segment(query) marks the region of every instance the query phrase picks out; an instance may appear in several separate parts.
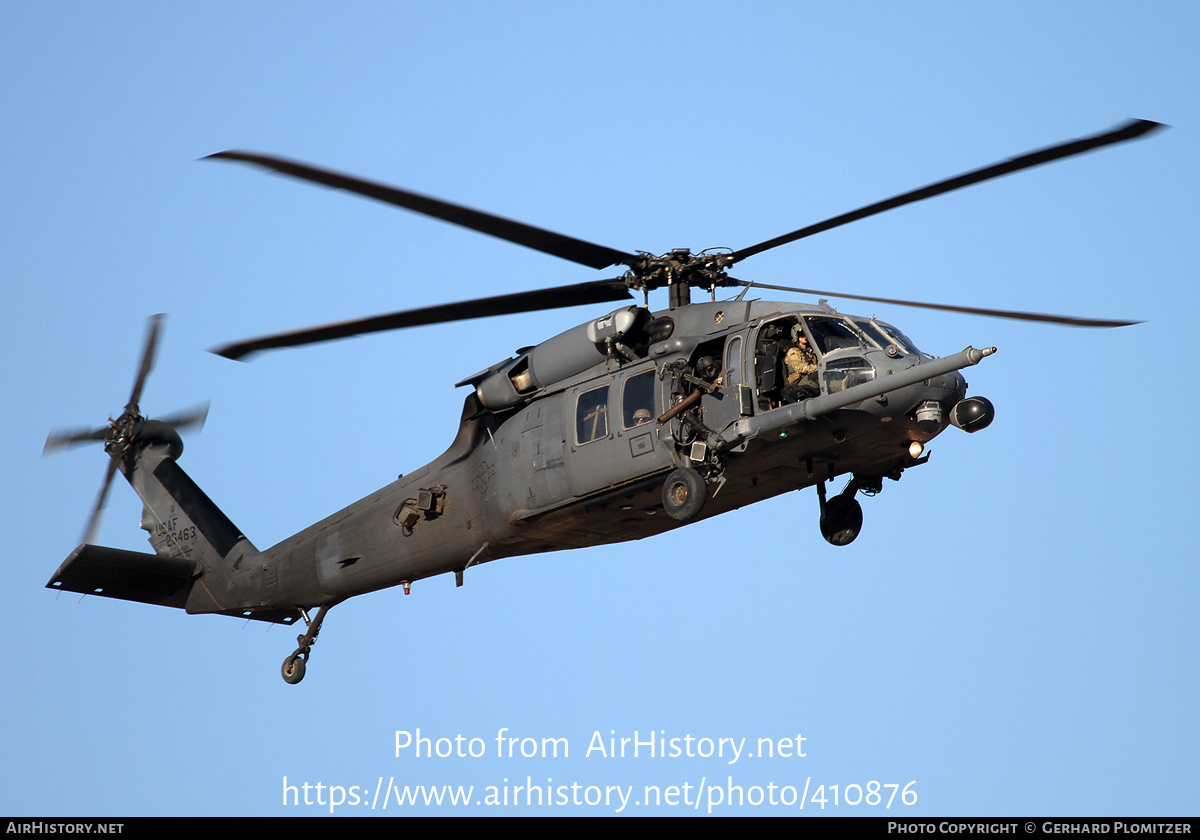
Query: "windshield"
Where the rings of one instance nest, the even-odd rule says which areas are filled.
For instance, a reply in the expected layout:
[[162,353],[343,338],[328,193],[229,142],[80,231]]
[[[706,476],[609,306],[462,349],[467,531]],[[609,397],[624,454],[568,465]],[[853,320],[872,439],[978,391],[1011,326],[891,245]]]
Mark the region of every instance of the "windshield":
[[894,339],[888,335],[872,322],[867,320],[855,319],[853,323],[870,339],[879,346],[880,349],[885,349],[891,344],[896,343]]
[[806,324],[819,352],[823,354],[842,349],[859,349],[863,346],[859,335],[853,331],[847,322],[843,318],[824,316],[805,316]]
[[893,341],[910,353],[917,355],[924,355],[903,332],[893,326],[883,322],[873,321],[878,327],[891,337]]

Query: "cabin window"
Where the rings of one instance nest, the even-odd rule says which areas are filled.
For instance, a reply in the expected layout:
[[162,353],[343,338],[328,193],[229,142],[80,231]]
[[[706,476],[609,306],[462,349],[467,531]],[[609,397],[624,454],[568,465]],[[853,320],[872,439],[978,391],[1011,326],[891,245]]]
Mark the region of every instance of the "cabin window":
[[577,442],[582,445],[608,436],[607,412],[608,404],[608,385],[585,392],[579,395],[577,403]]
[[624,383],[622,397],[622,416],[623,428],[627,429],[648,423],[655,418],[654,401],[655,371],[652,370],[629,377]]

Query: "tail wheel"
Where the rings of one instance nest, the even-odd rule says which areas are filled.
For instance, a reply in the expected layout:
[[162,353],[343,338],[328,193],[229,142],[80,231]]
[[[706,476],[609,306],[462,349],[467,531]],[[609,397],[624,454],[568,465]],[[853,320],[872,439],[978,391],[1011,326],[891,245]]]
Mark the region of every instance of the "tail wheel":
[[289,684],[297,684],[302,680],[305,674],[305,660],[302,655],[294,654],[284,660],[281,671],[283,679]]
[[301,613],[307,625],[307,633],[297,636],[298,646],[294,652],[284,660],[281,670],[283,679],[289,684],[297,684],[303,679],[306,667],[306,662],[311,652],[311,647],[315,642],[325,616],[331,605],[321,605],[315,617],[310,620],[305,609],[301,607]]
[[667,478],[664,484],[662,496],[664,509],[670,517],[682,522],[690,521],[700,514],[706,501],[707,489],[704,481],[695,470],[688,468],[681,468],[673,471]]

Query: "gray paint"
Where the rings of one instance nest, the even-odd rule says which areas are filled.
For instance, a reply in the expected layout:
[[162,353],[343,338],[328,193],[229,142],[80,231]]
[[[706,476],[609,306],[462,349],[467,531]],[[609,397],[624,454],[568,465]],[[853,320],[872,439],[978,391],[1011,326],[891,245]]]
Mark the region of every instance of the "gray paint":
[[[674,334],[658,344],[599,347],[589,339],[602,319],[567,331],[528,351],[529,357],[555,361],[563,378],[516,395],[516,405],[500,410],[484,408],[479,390],[467,395],[456,439],[440,458],[271,547],[259,551],[174,463],[182,448],[152,442],[130,450],[118,466],[145,503],[146,526],[158,557],[79,550],[57,572],[51,586],[82,591],[109,576],[109,595],[186,606],[187,612],[217,612],[291,623],[302,610],[331,606],[356,595],[452,572],[503,557],[639,539],[683,525],[663,514],[660,488],[667,472],[690,463],[695,450],[680,440],[686,427],[681,420],[630,427],[622,389],[631,376],[652,372],[655,415],[668,409],[686,386],[671,372],[688,371],[702,353],[725,359],[730,337],[739,342],[738,367],[725,370],[715,392],[704,396],[692,417],[705,432],[694,435],[719,461],[694,465],[709,472],[709,497],[700,519],[844,474],[895,475],[914,463],[907,446],[938,434],[919,430],[912,410],[927,399],[952,404],[965,397],[965,383],[955,370],[979,362],[984,353],[971,350],[943,360],[885,354],[880,347],[854,350],[876,368],[876,380],[804,401],[766,409],[758,404],[754,357],[758,332],[770,321],[832,310],[765,302],[702,303],[655,315],[674,318]],[[577,437],[576,408],[580,396],[607,387],[605,433],[586,443]],[[484,384],[508,376],[517,356],[467,381]],[[146,589],[132,584],[158,561],[165,574]],[[184,599],[179,590],[180,559],[195,565]]]

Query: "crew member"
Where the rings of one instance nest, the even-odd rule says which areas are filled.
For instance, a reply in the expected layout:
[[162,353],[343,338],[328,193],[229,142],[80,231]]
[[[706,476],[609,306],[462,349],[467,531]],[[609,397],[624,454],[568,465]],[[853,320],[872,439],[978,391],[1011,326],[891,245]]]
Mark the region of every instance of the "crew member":
[[815,352],[809,347],[807,337],[798,323],[792,328],[791,335],[794,345],[785,352],[784,365],[786,369],[786,381],[785,396],[793,400],[817,395],[820,391],[817,379],[818,363]]

